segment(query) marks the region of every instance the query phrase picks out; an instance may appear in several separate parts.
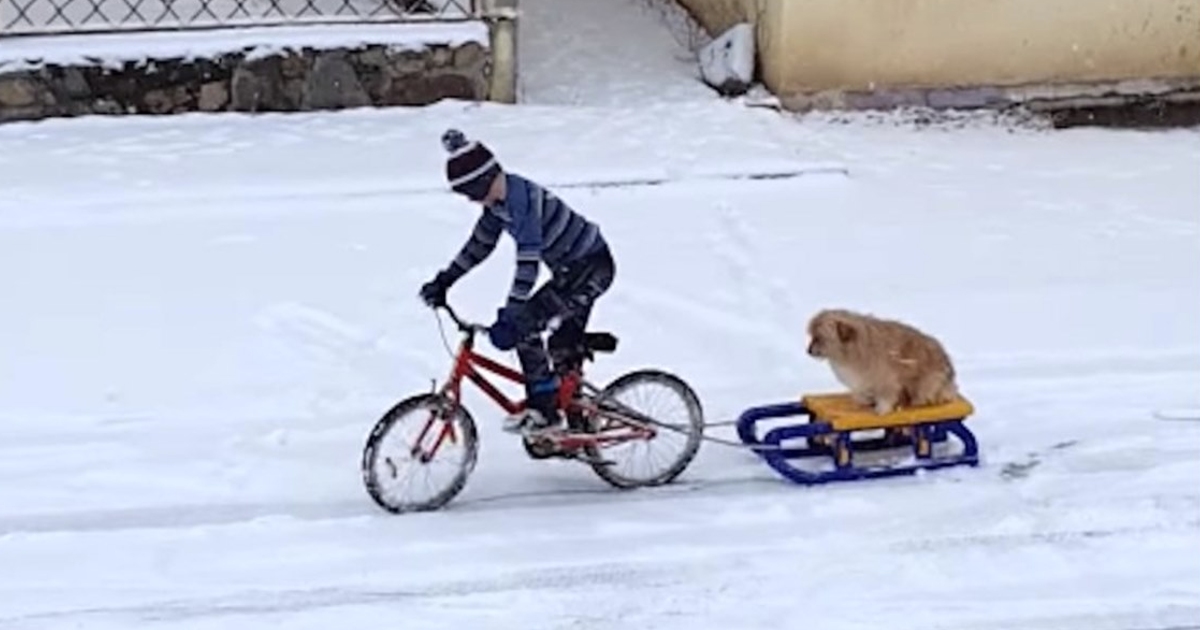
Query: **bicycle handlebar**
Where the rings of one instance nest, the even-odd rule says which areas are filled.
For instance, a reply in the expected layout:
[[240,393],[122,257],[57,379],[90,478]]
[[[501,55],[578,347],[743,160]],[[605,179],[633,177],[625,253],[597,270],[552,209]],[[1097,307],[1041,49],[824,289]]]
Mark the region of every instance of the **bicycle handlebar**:
[[448,303],[444,303],[439,307],[447,312],[461,332],[475,332],[486,333],[489,331],[489,327],[479,324],[462,320]]

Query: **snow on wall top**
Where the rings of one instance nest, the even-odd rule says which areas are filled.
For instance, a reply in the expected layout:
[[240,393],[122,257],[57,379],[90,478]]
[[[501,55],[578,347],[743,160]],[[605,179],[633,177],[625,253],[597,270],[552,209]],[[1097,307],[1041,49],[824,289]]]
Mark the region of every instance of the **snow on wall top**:
[[210,57],[238,51],[248,51],[247,58],[264,57],[287,49],[356,47],[371,44],[388,46],[394,49],[420,49],[433,45],[461,45],[472,42],[489,46],[489,28],[481,21],[290,26],[233,28],[219,30],[53,35],[8,38],[0,39],[0,72],[35,69],[45,65],[98,65],[117,68],[126,62],[153,59],[181,58],[189,59]]

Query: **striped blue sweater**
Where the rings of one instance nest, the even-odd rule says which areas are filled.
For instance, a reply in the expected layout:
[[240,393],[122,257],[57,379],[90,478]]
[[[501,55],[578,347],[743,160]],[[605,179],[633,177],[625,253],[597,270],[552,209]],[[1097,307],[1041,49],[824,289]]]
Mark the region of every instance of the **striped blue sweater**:
[[494,250],[502,231],[509,233],[516,242],[516,269],[509,297],[510,304],[528,301],[538,275],[540,261],[555,269],[601,249],[606,244],[597,226],[572,210],[566,203],[539,185],[516,174],[506,173],[506,196],[502,203],[485,208],[468,240],[447,269],[455,281],[486,259]]

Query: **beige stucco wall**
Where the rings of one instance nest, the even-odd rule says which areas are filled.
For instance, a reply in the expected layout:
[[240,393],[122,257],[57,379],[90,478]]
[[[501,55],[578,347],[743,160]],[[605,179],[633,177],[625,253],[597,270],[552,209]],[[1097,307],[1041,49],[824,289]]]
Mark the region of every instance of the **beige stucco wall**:
[[706,27],[718,31],[742,19],[758,21],[760,60],[767,85],[780,95],[835,90],[858,90],[893,87],[956,87],[986,85],[1001,86],[1047,83],[1087,83],[1149,78],[1200,78],[1200,0],[681,0]]

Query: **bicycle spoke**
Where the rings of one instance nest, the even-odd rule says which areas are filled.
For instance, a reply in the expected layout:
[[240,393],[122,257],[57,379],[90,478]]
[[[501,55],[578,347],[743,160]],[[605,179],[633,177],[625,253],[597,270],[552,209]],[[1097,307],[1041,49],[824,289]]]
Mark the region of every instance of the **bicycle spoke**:
[[[451,408],[447,414],[440,401],[431,395],[424,395],[401,403],[382,418],[368,440],[368,446],[364,453],[364,472],[369,493],[384,508],[397,512],[437,508],[459,491],[474,464],[476,445],[473,422],[460,407]],[[391,475],[381,474],[378,467],[381,461],[391,467]]]

